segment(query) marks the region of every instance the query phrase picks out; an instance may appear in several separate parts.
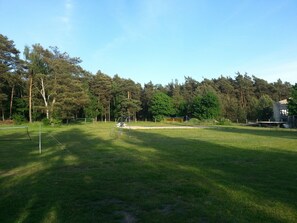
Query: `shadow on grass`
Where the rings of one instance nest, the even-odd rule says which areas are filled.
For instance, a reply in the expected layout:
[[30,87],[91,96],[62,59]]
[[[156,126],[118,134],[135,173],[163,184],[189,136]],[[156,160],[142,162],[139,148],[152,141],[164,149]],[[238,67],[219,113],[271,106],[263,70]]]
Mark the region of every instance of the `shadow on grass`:
[[215,128],[208,128],[214,131],[221,132],[226,132],[240,134],[247,134],[260,136],[271,137],[281,138],[290,139],[297,139],[297,131],[294,129],[284,129],[274,128],[254,127],[239,127],[241,128],[235,127],[222,127],[224,126]]
[[[89,133],[79,128],[73,128],[53,134],[45,140],[43,155],[37,156],[33,149],[27,149],[17,154],[18,158],[5,154],[12,164],[1,168],[0,217],[5,222],[164,222],[287,222],[295,218],[297,210],[296,199],[297,192],[296,183],[297,157],[296,153],[277,151],[245,150],[186,137],[187,131],[131,131],[117,140],[110,138],[107,129]],[[204,130],[191,130],[196,134]]]

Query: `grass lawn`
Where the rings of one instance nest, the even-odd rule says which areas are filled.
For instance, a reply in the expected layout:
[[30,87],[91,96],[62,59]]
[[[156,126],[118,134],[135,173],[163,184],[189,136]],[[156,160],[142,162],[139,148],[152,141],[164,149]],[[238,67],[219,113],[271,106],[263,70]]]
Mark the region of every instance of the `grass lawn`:
[[29,125],[32,141],[16,137],[12,140],[4,140],[6,132],[0,131],[0,222],[122,222],[126,223],[139,222],[260,222],[297,222],[297,131],[280,129],[272,129],[241,127],[232,127],[185,129],[166,129],[132,130],[126,129],[121,132],[114,128],[115,123],[98,123],[53,127],[42,127],[42,154],[38,154],[38,124]]

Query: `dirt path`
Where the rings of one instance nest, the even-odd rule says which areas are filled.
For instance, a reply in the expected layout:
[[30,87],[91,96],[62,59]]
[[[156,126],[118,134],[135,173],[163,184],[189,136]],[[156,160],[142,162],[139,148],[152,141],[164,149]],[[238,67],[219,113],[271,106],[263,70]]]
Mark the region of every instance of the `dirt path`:
[[149,126],[151,127],[147,126],[126,126],[122,128],[129,129],[192,129],[203,128],[207,128],[203,126]]

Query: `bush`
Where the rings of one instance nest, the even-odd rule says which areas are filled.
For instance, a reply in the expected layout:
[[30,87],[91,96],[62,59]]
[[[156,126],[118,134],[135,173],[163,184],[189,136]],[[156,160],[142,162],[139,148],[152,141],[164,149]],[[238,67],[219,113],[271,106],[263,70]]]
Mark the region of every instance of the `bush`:
[[190,125],[199,125],[206,126],[215,125],[219,123],[219,122],[214,119],[205,119],[201,120],[196,118],[191,118],[188,123]]
[[215,118],[219,116],[220,112],[220,104],[217,95],[216,95],[212,92],[208,92],[202,95],[199,95],[195,97],[192,105],[193,115],[194,117],[199,119],[202,120],[210,120]]
[[59,119],[53,119],[51,120],[47,118],[45,118],[42,120],[43,124],[43,125],[47,126],[51,125],[54,126],[61,125],[62,121]]
[[47,118],[46,118],[42,119],[42,121],[43,125],[48,126],[51,124],[50,120]]
[[197,125],[201,123],[202,122],[198,119],[196,118],[192,118],[187,122],[190,124]]
[[17,125],[24,123],[26,120],[24,116],[19,114],[14,114],[12,117],[13,120],[15,124],[19,124]]
[[231,120],[230,120],[226,118],[221,118],[217,123],[217,125],[231,125],[232,124]]
[[160,122],[164,120],[164,116],[162,115],[156,115],[152,117],[154,118],[156,122]]
[[52,127],[53,126],[57,126],[61,125],[62,121],[63,120],[57,119],[52,119],[51,122]]

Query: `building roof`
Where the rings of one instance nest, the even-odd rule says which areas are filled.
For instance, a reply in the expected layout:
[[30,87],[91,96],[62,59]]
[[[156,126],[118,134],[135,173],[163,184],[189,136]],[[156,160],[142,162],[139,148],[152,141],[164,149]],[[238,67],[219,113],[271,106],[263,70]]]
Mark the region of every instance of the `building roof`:
[[283,105],[288,104],[288,100],[286,99],[282,100],[277,103],[279,103]]

